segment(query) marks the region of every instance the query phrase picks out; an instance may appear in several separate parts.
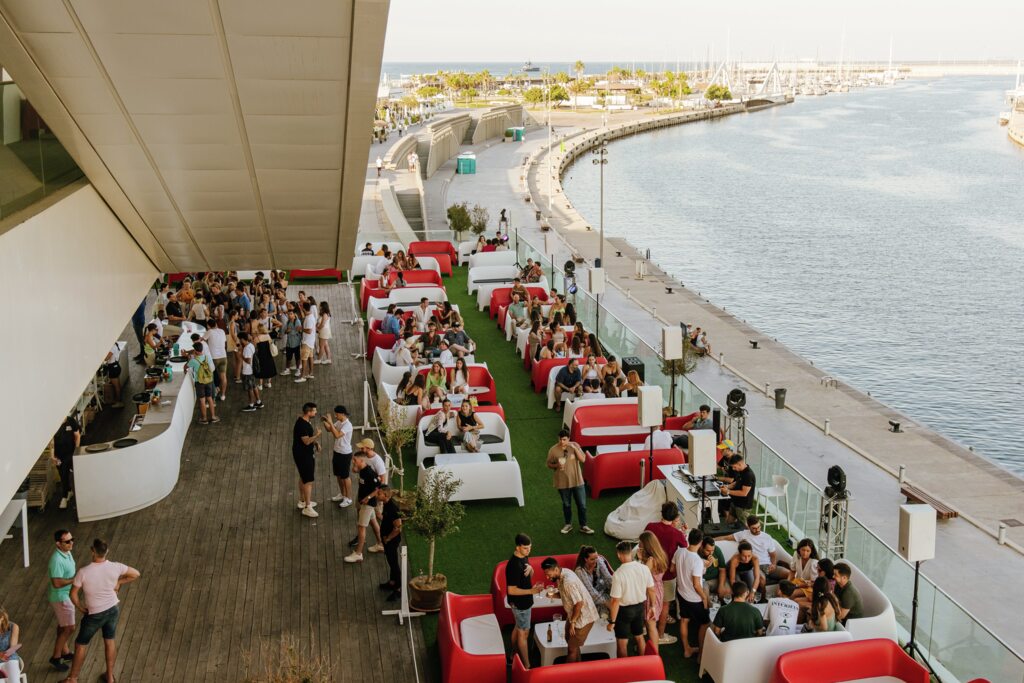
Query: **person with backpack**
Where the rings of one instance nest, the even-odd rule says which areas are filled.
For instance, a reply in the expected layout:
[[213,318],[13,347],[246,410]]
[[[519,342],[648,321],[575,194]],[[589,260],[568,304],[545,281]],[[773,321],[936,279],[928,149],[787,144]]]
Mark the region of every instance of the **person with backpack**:
[[216,423],[220,421],[215,412],[216,403],[214,397],[214,363],[211,357],[204,353],[204,347],[202,341],[195,341],[193,347],[192,356],[187,365],[187,369],[191,371],[194,382],[196,396],[200,410],[200,424]]

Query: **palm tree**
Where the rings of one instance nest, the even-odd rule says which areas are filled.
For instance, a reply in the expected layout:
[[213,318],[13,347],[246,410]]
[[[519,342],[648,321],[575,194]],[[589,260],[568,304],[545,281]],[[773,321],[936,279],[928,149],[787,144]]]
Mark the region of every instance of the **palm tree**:
[[[580,60],[576,60],[574,67],[574,71],[576,75],[577,85],[577,93],[579,90],[579,85],[583,74],[585,70],[585,64]],[[576,102],[574,97],[573,104],[573,109],[575,112],[576,106]]]

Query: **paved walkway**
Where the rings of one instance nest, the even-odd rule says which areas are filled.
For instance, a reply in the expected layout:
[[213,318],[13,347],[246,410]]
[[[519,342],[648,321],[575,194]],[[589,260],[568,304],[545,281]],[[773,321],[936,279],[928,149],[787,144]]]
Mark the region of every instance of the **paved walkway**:
[[[844,385],[832,390],[820,385],[822,371],[705,300],[655,269],[643,283],[634,279],[633,251],[623,240],[607,240],[605,252],[610,288],[602,303],[656,349],[660,344],[660,327],[683,320],[707,329],[716,353],[723,352],[731,369],[703,360],[692,378],[703,391],[722,402],[730,389],[741,386],[748,393],[749,427],[807,477],[823,488],[828,467],[837,463],[845,469],[855,498],[851,508],[856,517],[890,546],[896,547],[898,532],[898,505],[904,502],[892,471],[900,464],[908,465],[908,477],[994,532],[999,519],[1024,519],[1024,482],[901,415],[906,434],[887,432],[887,419],[895,412]],[[1024,554],[997,544],[993,536],[962,518],[939,523],[937,559],[927,563],[923,572],[1020,652],[1024,652],[1024,633],[1018,628],[1017,617],[992,585],[1015,585],[1024,568]],[[428,214],[456,202],[481,203],[496,218],[501,208],[509,208],[512,228],[540,249],[544,242],[523,179],[523,162],[546,143],[546,135],[530,131],[524,144],[495,142],[474,147],[478,157],[477,175],[444,177],[445,167],[426,184]],[[552,240],[557,264],[578,253],[591,261],[600,249],[596,221],[587,222],[568,205],[556,180],[552,180],[552,223],[565,240]],[[546,213],[548,204],[543,197],[548,186],[546,161],[542,156],[529,173],[530,188]],[[764,383],[789,389],[788,403],[810,418],[805,419],[792,410],[780,411],[754,387],[763,390]],[[556,119],[556,140],[601,123],[592,116],[588,118]],[[820,424],[830,417],[833,434],[845,435],[858,450],[823,434]],[[986,581],[977,582],[976,562],[964,562],[964,557],[983,558]],[[1024,528],[1010,529],[1010,539],[1024,542]],[[749,339],[760,339],[762,348],[755,351],[748,344]],[[877,465],[857,451],[876,453]],[[675,284],[674,294],[665,293],[665,284]],[[661,314],[656,318],[640,301]]]
[[[53,549],[52,532],[59,527],[70,528],[76,539],[75,559],[80,567],[88,561],[90,539],[100,536],[111,542],[111,559],[138,567],[143,578],[120,591],[122,610],[118,635],[119,655],[116,675],[122,681],[240,681],[263,665],[281,661],[281,644],[288,638],[303,658],[313,655],[330,667],[329,680],[386,683],[415,681],[409,630],[380,612],[394,607],[376,585],[387,578],[383,555],[368,555],[362,565],[343,564],[348,540],[355,535],[356,509],[341,510],[329,501],[337,489],[330,471],[331,438],[325,435],[314,490],[320,517],[314,521],[301,516],[296,508],[296,475],[290,452],[292,426],[304,401],[317,401],[322,413],[341,402],[350,407],[354,424],[362,424],[363,361],[350,361],[348,351],[359,348],[361,328],[342,324],[355,315],[347,285],[291,285],[330,303],[334,314],[333,365],[316,367],[316,379],[300,385],[281,375],[264,394],[265,410],[243,414],[241,385],[229,384],[228,400],[217,405],[223,422],[206,426],[192,423],[184,446],[180,478],[172,494],[156,505],[120,518],[79,524],[70,510],[56,510],[56,502],[42,513],[30,514],[31,567],[22,568],[20,538],[0,544],[0,602],[20,626],[28,677],[34,683],[64,678],[48,666],[56,621],[46,601],[47,561]],[[93,640],[80,681],[95,681],[102,670],[102,640]],[[411,630],[422,682],[426,658],[419,622]]]

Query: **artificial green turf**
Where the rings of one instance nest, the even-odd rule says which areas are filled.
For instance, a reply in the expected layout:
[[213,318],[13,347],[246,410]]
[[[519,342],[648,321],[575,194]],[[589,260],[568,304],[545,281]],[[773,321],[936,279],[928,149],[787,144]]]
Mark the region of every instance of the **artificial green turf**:
[[[507,341],[487,313],[477,311],[475,298],[466,294],[467,269],[460,267],[445,282],[449,301],[458,305],[469,334],[477,342],[476,361],[487,363],[496,382],[498,399],[504,408],[515,457],[520,464],[525,503],[521,508],[514,499],[466,502],[466,513],[458,532],[436,542],[435,571],[447,575],[449,590],[461,594],[489,594],[491,578],[495,565],[512,555],[515,533],[524,532],[532,536],[534,556],[576,553],[582,544],[590,544],[616,564],[614,546],[617,541],[602,532],[606,516],[623,502],[632,492],[626,489],[605,493],[598,500],[587,498],[588,524],[598,532],[589,537],[576,531],[565,536],[559,532],[563,524],[560,498],[553,487],[551,471],[544,465],[547,451],[556,442],[562,415],[546,408],[546,394],[535,393],[513,344]],[[683,683],[698,681],[696,662],[683,660],[681,644],[661,647],[668,678]],[[427,545],[422,538],[407,533],[410,575],[426,573]],[[436,616],[418,620],[422,624],[436,680],[439,676],[436,642]],[[414,451],[403,454],[407,483],[415,480],[416,464]],[[677,635],[676,627],[670,626],[670,633]]]

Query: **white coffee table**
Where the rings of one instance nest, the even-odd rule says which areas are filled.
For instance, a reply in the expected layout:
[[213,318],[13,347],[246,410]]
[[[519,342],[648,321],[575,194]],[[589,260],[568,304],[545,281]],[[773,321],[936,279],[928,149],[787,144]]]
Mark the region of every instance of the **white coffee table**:
[[[565,639],[565,621],[539,623],[534,625],[534,638],[541,655],[541,666],[547,666],[552,665],[557,657],[564,656],[568,653],[567,643]],[[607,630],[608,621],[600,617],[593,626],[581,650],[581,654],[604,653],[611,658],[616,658],[616,642],[614,633]],[[550,624],[552,628],[552,642],[547,642],[547,631]]]

